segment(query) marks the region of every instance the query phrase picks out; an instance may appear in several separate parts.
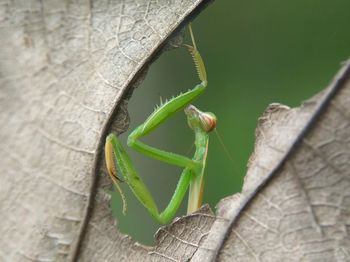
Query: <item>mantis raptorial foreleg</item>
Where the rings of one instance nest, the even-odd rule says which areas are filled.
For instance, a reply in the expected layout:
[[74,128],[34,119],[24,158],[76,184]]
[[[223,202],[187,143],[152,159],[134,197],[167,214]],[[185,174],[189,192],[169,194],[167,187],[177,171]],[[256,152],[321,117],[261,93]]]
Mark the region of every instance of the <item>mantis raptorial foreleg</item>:
[[[160,213],[154,200],[146,185],[145,185],[135,169],[128,155],[121,144],[117,136],[112,133],[107,136],[105,149],[106,153],[106,161],[109,174],[112,178],[114,183],[121,193],[116,175],[115,162],[126,182],[140,202],[144,205],[151,215],[159,222],[163,224],[168,223],[174,216],[190,184],[190,190],[188,212],[192,212],[199,208],[201,204],[203,189],[203,176],[207,154],[208,142],[208,133],[216,127],[216,117],[211,113],[206,113],[202,112],[190,104],[204,91],[207,85],[207,80],[205,67],[202,59],[196,47],[191,29],[190,29],[193,45],[187,47],[193,57],[201,83],[186,92],[175,97],[161,105],[148,117],[146,121],[135,129],[128,137],[128,146],[145,155],[158,160],[184,168],[177,186],[172,198],[164,211]],[[185,156],[161,150],[142,143],[139,139],[149,133],[181,109],[185,109],[189,126],[195,132],[195,144],[196,150],[193,158],[191,159]]]

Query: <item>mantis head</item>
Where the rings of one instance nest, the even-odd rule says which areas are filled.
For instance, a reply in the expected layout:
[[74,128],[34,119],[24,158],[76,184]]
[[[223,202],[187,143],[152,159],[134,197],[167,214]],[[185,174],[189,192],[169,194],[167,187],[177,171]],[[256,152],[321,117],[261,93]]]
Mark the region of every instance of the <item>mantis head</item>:
[[213,113],[209,112],[203,112],[198,109],[194,106],[190,104],[184,110],[185,114],[187,115],[187,119],[189,127],[195,131],[200,130],[204,131],[204,132],[208,133],[215,129],[217,123],[217,119],[215,115]]

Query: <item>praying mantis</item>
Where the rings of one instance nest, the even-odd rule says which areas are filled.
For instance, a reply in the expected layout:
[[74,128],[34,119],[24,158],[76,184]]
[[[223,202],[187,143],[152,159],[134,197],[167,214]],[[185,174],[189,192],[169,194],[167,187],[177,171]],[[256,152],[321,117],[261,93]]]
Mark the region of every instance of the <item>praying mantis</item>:
[[[199,78],[201,82],[191,89],[174,97],[162,104],[148,117],[144,123],[140,125],[128,136],[127,145],[142,154],[151,158],[170,164],[184,168],[181,175],[174,193],[169,203],[163,212],[159,212],[158,208],[149,190],[138,174],[130,158],[126,152],[117,136],[113,132],[106,137],[105,148],[105,158],[108,173],[112,180],[114,185],[121,195],[123,202],[123,212],[125,215],[126,207],[126,201],[119,184],[122,180],[117,175],[117,171],[116,167],[118,167],[124,180],[136,197],[148,211],[155,220],[162,224],[166,224],[173,218],[183,199],[189,186],[188,208],[187,214],[194,212],[202,205],[202,201],[204,185],[204,174],[208,152],[209,132],[215,129],[217,120],[215,115],[210,112],[202,112],[190,103],[195,100],[203,93],[207,86],[207,78],[205,65],[196,45],[190,24],[189,29],[192,41],[192,46],[185,45],[192,56]],[[178,154],[161,150],[142,143],[139,139],[151,132],[176,113],[184,108],[189,127],[193,130],[195,137],[195,152],[192,159]]]

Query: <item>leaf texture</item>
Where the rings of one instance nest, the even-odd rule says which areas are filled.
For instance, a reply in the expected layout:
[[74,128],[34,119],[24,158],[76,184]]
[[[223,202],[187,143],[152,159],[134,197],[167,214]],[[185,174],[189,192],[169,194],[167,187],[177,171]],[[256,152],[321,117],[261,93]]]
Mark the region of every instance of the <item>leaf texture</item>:
[[100,153],[105,135],[113,120],[117,119],[119,133],[128,126],[127,115],[122,97],[138,82],[147,66],[174,32],[202,9],[208,1],[192,0],[147,1],[141,0],[107,1],[11,1],[1,0],[0,5],[0,127],[0,172],[1,176],[0,195],[1,218],[0,225],[0,261],[117,261],[146,261],[148,250],[117,231],[106,202],[97,187],[101,185],[98,176]]
[[218,216],[207,238],[195,254],[192,261],[350,261],[350,240],[349,236],[350,214],[350,152],[349,148],[350,126],[349,122],[350,110],[350,61],[347,61],[334,80],[326,90],[305,103],[299,108],[293,109],[275,104],[269,107],[259,123],[255,152],[250,160],[248,173],[242,193],[223,200],[218,207]]
[[153,247],[143,246],[118,231],[102,189],[107,182],[107,178],[99,177],[104,136],[111,130],[122,132],[127,128],[128,118],[125,100],[141,81],[151,61],[155,59],[171,36],[210,1],[190,0],[147,1],[141,0],[126,1],[31,1],[13,2],[2,0],[0,4],[0,37],[0,142],[0,206],[1,210],[0,231],[0,261],[268,261],[350,261],[349,227],[350,223],[349,167],[350,107],[350,62],[345,63],[342,69],[327,89],[303,104],[299,109],[276,104],[270,105],[259,121],[255,150],[249,162],[249,168],[242,192],[224,199],[219,204],[215,215],[206,205],[192,215],[176,219],[173,223],[159,229],[156,235],[157,245]]

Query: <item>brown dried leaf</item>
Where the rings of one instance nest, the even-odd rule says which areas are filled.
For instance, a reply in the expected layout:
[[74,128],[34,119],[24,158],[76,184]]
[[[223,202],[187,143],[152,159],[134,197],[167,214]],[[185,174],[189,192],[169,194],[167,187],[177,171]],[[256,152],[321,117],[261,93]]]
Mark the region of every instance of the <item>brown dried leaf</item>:
[[128,125],[126,105],[122,98],[128,96],[126,89],[137,86],[150,62],[156,55],[165,41],[176,28],[208,1],[163,1],[148,2],[141,0],[111,3],[97,0],[85,3],[58,1],[48,2],[22,1],[1,3],[0,94],[0,137],[2,144],[0,148],[0,173],[2,177],[0,189],[1,218],[0,223],[0,261],[188,261],[350,261],[349,229],[350,219],[349,174],[349,103],[350,97],[349,62],[328,89],[299,108],[291,109],[281,105],[271,105],[259,122],[255,152],[250,160],[248,173],[242,193],[224,199],[219,203],[216,217],[206,205],[194,214],[176,220],[171,224],[160,229],[157,234],[157,246],[152,248],[140,245],[118,231],[101,187],[107,182],[98,177],[103,136],[111,129],[122,132]]
[[119,133],[128,125],[124,106],[120,106],[118,112],[113,109],[122,103],[122,97],[126,90],[137,83],[145,69],[174,31],[182,26],[209,1],[195,0],[148,1],[141,0],[126,1],[27,1],[3,1],[0,5],[0,58],[0,142],[0,172],[1,176],[0,199],[1,214],[0,227],[0,261],[65,261],[69,260],[92,261],[146,261],[148,250],[117,231],[103,195],[95,189],[102,183],[98,179],[99,158],[105,135],[112,119],[111,115],[117,114]]
[[218,216],[207,238],[193,257],[192,261],[350,261],[350,189],[350,122],[350,59],[344,66],[331,85],[323,92],[307,102],[300,108],[292,109],[278,105],[271,105],[260,120],[255,151],[249,163],[249,168],[242,193],[221,201],[218,207]]

